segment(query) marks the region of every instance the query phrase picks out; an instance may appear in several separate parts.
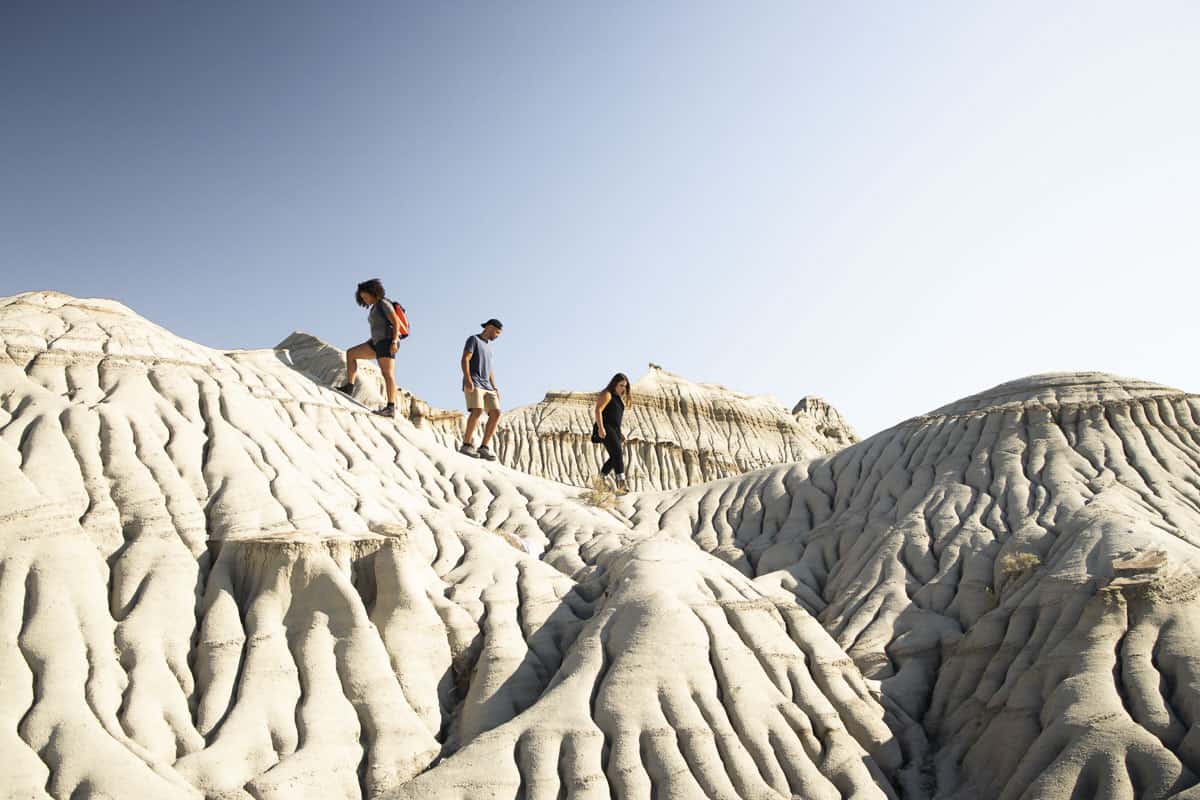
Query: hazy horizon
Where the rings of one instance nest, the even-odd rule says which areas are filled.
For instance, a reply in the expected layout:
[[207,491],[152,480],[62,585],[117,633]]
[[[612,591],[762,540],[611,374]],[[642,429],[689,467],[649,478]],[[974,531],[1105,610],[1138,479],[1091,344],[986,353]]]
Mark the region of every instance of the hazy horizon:
[[0,128],[0,296],[39,289],[113,298],[179,335],[222,349],[270,347],[300,329],[345,348],[366,338],[365,313],[352,302],[356,282],[378,276],[409,311],[415,330],[398,355],[397,382],[437,407],[461,408],[457,363],[462,341],[490,316],[505,321],[495,366],[506,409],[538,401],[550,389],[598,389],[618,369],[638,379],[651,361],[691,380],[777,397],[788,409],[805,394],[827,398],[863,436],[1002,382],[1047,371],[1098,370],[1198,391],[1200,376],[1192,351],[1200,326],[1193,308],[1200,262],[1200,112],[1191,98],[1200,68],[1200,5],[1160,3],[1134,11],[1114,4],[889,5],[721,4],[459,6],[283,4],[67,6],[17,2],[0,6],[0,97],[9,113]]

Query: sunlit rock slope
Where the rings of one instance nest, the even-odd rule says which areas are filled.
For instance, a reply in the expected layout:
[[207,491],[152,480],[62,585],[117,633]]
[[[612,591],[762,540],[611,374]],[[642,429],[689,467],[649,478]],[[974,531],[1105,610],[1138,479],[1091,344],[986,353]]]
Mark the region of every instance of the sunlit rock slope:
[[293,367],[274,350],[222,353],[179,339],[115,302],[32,292],[0,303],[0,796],[27,798],[651,797],[896,797],[928,780],[924,733],[867,678],[790,593],[755,581],[681,537],[634,532],[627,517],[581,504],[570,487],[458,455],[407,419],[382,420]]
[[612,512],[582,504],[571,487],[454,454],[432,428],[376,418],[269,351],[218,352],[181,340],[116,303],[38,292],[0,301],[0,794],[8,797],[419,798],[1195,798],[1200,792],[1200,583],[1200,399],[1162,386],[1087,373],[1038,376],[993,388],[813,461],[767,468],[685,489],[629,495]]
[[787,590],[822,623],[868,678],[881,680],[884,694],[922,724],[932,747],[936,797],[959,798],[1196,797],[1200,762],[1200,553],[1200,399],[1159,385],[1091,373],[1070,373],[1016,380],[899,425],[826,459],[629,501],[636,531],[687,538],[762,585]]
[[[804,397],[790,413],[773,398],[742,394],[716,385],[694,383],[653,365],[648,373],[633,385],[634,403],[625,416],[626,458],[632,486],[647,490],[678,488],[775,465],[830,454],[858,440],[854,432],[835,408],[819,397]],[[604,448],[590,441],[596,392],[550,391],[542,402],[503,413],[497,430],[494,448],[501,463],[535,475],[581,487],[589,485],[606,458]],[[278,356],[325,386],[333,387],[345,380],[344,352],[311,335],[297,331],[277,345]],[[465,420],[460,412],[437,409],[401,390],[399,400],[400,412],[447,443],[461,437]],[[373,408],[383,404],[383,379],[374,363],[362,362],[354,397]]]
[[[276,345],[275,352],[283,362],[303,373],[318,384],[331,388],[344,384],[346,376],[345,352],[307,333],[295,332]],[[465,419],[461,413],[433,407],[402,387],[397,388],[397,414],[411,421],[415,426],[431,431],[438,440],[448,444],[460,441]],[[382,374],[375,361],[359,361],[353,395],[354,399],[372,409],[381,408],[385,403],[385,388]]]

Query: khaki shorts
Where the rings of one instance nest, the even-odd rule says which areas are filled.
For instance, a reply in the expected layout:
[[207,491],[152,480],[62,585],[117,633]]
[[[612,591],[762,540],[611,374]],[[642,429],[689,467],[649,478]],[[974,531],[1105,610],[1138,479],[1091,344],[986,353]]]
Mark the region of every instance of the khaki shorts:
[[500,409],[498,393],[493,390],[488,390],[476,388],[473,390],[465,390],[464,393],[468,410],[481,409],[489,411],[499,411]]

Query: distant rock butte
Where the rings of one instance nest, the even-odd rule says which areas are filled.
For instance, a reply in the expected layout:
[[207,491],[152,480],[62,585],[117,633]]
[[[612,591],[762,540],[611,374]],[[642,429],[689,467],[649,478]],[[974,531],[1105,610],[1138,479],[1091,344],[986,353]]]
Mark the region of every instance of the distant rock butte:
[[[804,398],[791,414],[773,398],[742,394],[718,385],[694,383],[654,365],[647,374],[632,384],[632,403],[625,413],[626,458],[633,485],[639,489],[672,489],[739,474],[774,465],[824,456],[858,440],[838,412],[818,397]],[[550,391],[542,402],[505,413],[497,432],[498,454],[503,463],[533,474],[584,487],[595,476],[606,457],[603,448],[589,441],[597,392]]]
[[[718,385],[694,383],[652,364],[649,372],[632,385],[633,402],[625,417],[626,459],[632,485],[641,490],[672,489],[752,471],[760,468],[827,455],[858,440],[836,409],[820,398],[806,396],[790,413],[773,398],[743,394]],[[494,448],[501,463],[538,476],[581,487],[589,484],[607,456],[602,447],[589,441],[597,391],[551,391],[539,403],[504,412],[497,430]],[[295,332],[276,347],[293,364],[321,383],[331,387],[344,380],[344,352],[308,334]],[[399,410],[417,425],[425,425],[448,442],[463,430],[463,414],[434,408],[402,391]],[[374,364],[362,364],[355,396],[371,406],[383,404],[383,379]]]
[[[578,489],[453,453],[435,415],[411,400],[403,418],[385,421],[323,385],[275,350],[220,352],[183,340],[116,304],[39,291],[0,300],[0,796],[27,798],[650,798],[1104,798],[1193,800],[1200,790],[1200,398],[1166,387],[1086,372],[1036,376],[995,387],[828,454],[674,490],[632,493],[609,511],[582,503]],[[803,411],[830,424],[831,414],[810,400]]]

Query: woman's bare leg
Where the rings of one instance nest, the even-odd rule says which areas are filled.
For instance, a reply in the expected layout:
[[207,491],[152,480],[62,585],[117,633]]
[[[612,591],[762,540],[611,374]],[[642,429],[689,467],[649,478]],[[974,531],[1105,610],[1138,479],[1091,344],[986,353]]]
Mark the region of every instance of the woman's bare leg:
[[388,405],[395,405],[397,390],[394,374],[395,358],[378,358],[378,363],[382,372],[385,384],[385,391],[386,401]]
[[374,350],[370,343],[363,343],[353,347],[346,351],[346,380],[348,384],[353,384],[355,380],[357,369],[357,360],[364,359],[370,359],[375,357]]

